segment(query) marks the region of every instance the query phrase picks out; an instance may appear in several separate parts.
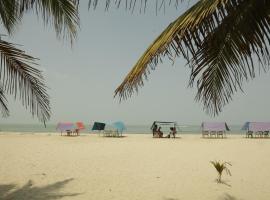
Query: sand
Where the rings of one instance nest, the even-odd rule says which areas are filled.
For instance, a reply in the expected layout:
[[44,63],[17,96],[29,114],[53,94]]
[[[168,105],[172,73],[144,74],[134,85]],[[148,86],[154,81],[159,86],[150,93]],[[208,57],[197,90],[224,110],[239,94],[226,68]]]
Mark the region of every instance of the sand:
[[[270,200],[270,139],[247,139],[242,135],[230,136],[226,139],[203,139],[198,135],[182,135],[180,139],[153,139],[150,135],[136,134],[121,138],[106,138],[95,135],[87,135],[76,137],[68,137],[55,134],[48,135],[28,134],[8,134],[2,133],[0,137],[0,199],[24,200],[35,199],[41,200],[60,199],[78,199],[101,200],[106,199],[129,200],[150,199],[161,200],[184,200],[188,199],[197,200]],[[224,184],[216,184],[217,173],[210,163],[211,160],[231,161],[231,176],[223,175]]]

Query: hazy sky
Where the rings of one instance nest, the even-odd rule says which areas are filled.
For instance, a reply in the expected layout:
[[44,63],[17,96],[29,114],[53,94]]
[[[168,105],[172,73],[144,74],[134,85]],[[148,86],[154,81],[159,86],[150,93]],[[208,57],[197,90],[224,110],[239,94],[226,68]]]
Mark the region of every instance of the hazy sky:
[[[56,123],[60,121],[83,121],[87,124],[97,120],[107,122],[122,120],[129,124],[149,124],[155,120],[170,120],[177,121],[181,124],[198,124],[202,121],[226,121],[231,124],[241,124],[247,121],[270,121],[269,108],[270,96],[269,92],[270,74],[262,74],[254,80],[244,84],[244,93],[239,92],[235,95],[233,100],[218,117],[212,118],[205,113],[201,104],[194,101],[196,89],[187,88],[190,71],[183,58],[178,58],[174,66],[168,61],[160,64],[156,70],[150,74],[149,81],[145,82],[145,86],[139,90],[139,94],[119,104],[118,99],[113,98],[114,91],[147,47],[161,32],[168,24],[181,14],[186,5],[181,9],[167,9],[166,13],[161,12],[156,16],[155,9],[149,8],[147,14],[131,13],[121,9],[117,10],[112,7],[108,12],[104,12],[104,7],[100,7],[95,11],[87,9],[86,1],[82,1],[80,11],[81,24],[77,40],[71,49],[69,41],[60,41],[56,39],[53,29],[49,27],[44,27],[42,21],[37,20],[36,15],[27,14],[14,35],[10,40],[16,43],[25,45],[22,48],[35,57],[40,58],[39,64],[45,75],[47,84],[50,88],[48,92],[51,98],[52,115],[49,123]],[[10,100],[9,105],[11,116],[5,119],[1,118],[1,123],[38,123],[37,119],[32,117],[29,112],[24,109],[19,101]]]

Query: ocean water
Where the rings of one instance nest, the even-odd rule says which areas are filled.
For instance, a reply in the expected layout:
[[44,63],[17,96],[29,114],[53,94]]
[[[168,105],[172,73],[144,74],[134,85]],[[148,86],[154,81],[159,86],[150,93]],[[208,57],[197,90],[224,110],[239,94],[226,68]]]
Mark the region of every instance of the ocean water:
[[[31,133],[43,133],[47,132],[51,133],[55,133],[59,132],[56,129],[56,124],[48,124],[45,128],[43,124],[0,124],[0,132],[10,132]],[[124,133],[130,134],[134,133],[151,134],[151,124],[147,125],[126,125],[127,129]],[[179,125],[178,123],[178,132],[185,134],[195,133],[199,134],[201,133],[201,129],[200,125]],[[243,129],[241,131],[242,125],[231,125],[230,128],[230,133],[244,133]],[[91,131],[92,126],[88,125],[85,125],[86,129],[81,132],[84,133],[91,133],[94,131]],[[169,125],[168,127],[164,126],[161,130],[165,133],[169,133]],[[111,129],[113,127],[107,126],[107,129]]]

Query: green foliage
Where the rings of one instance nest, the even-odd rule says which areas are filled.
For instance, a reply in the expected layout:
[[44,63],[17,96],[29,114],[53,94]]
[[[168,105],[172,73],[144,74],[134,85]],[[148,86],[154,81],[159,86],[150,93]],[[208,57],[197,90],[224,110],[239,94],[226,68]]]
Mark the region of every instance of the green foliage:
[[[152,72],[165,56],[173,61],[177,57],[183,56],[186,60],[191,69],[191,73],[189,85],[191,87],[196,86],[198,91],[195,99],[203,103],[205,111],[212,115],[216,115],[221,112],[223,107],[231,101],[233,95],[236,91],[241,90],[243,81],[247,81],[254,78],[256,73],[261,70],[266,72],[269,68],[270,58],[270,0],[199,0],[185,12],[174,21],[159,35],[138,60],[121,84],[115,91],[115,95],[119,95],[120,100],[128,98],[141,87],[142,87],[150,72]],[[254,66],[254,61],[258,61],[258,65]]]
[[[1,61],[0,68],[0,106],[3,116],[8,116],[9,112],[6,99],[5,94],[13,95],[15,99],[19,99],[25,108],[30,110],[31,114],[44,123],[50,119],[50,104],[49,97],[42,73],[41,71],[36,68],[37,64],[36,63],[37,59],[27,54],[22,50],[18,49],[17,46],[0,38],[0,57]],[[79,24],[78,7],[78,0],[0,0],[0,22],[4,31],[5,29],[10,37],[21,21],[25,13],[29,11],[34,11],[36,15],[40,17],[46,25],[52,24],[55,30],[57,37],[69,38],[72,43],[76,35]]]
[[105,9],[108,10],[111,5],[114,4],[117,8],[121,7],[121,5],[125,7],[126,10],[134,11],[136,7],[140,9],[138,10],[141,12],[146,12],[146,9],[149,4],[153,4],[154,3],[156,11],[157,12],[162,9],[164,10],[166,7],[167,6],[171,6],[171,5],[177,8],[181,2],[185,0],[150,0],[152,1],[144,0],[105,0],[107,1],[101,0],[89,0],[88,3],[88,7],[91,8],[96,9],[96,8],[102,1],[105,5]]
[[215,167],[215,168],[218,174],[217,182],[220,183],[221,183],[221,180],[223,172],[224,171],[229,175],[231,176],[231,173],[229,169],[228,170],[228,165],[231,166],[233,166],[228,162],[212,161],[209,162]]

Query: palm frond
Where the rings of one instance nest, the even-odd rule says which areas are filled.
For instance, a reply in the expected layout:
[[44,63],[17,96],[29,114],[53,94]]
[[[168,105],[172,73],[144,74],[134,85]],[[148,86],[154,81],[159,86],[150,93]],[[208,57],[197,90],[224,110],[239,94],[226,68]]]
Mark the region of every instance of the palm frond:
[[45,24],[51,24],[53,25],[57,35],[57,37],[69,38],[72,42],[76,37],[77,33],[77,29],[79,25],[79,21],[78,6],[79,0],[17,0],[19,4],[21,14],[33,9],[35,10],[36,14],[41,16]]
[[143,85],[143,78],[149,74],[151,70],[154,70],[158,63],[166,56],[173,60],[175,53],[178,57],[182,53],[185,58],[189,60],[188,54],[188,50],[189,49],[185,50],[184,45],[191,45],[190,49],[192,50],[194,48],[191,42],[191,35],[189,35],[189,32],[196,30],[196,27],[215,12],[216,8],[222,4],[223,0],[210,0],[206,1],[200,1],[192,7],[168,26],[148,48],[143,54],[135,65],[126,77],[120,86],[116,89],[115,94],[120,96],[120,99],[130,97],[134,91],[138,91],[138,87]]
[[[190,81],[191,86],[197,78],[198,91],[196,99],[202,101],[206,110],[211,113],[218,114],[222,109],[232,98],[233,93],[239,89],[242,90],[241,88],[243,80],[247,80],[255,77],[256,71],[261,69],[267,71],[269,67],[270,55],[268,49],[270,42],[270,16],[269,18],[270,3],[265,4],[260,1],[246,1],[246,3],[239,4],[235,6],[227,4],[227,15],[220,25],[207,36],[202,42],[200,47],[195,54],[190,65],[192,69],[191,82]],[[255,67],[253,62],[254,54],[257,57],[259,65]],[[268,9],[259,9],[263,6],[268,7]]]
[[4,92],[8,94],[14,95],[15,99],[19,98],[23,105],[27,109],[29,109],[33,116],[37,116],[39,120],[45,123],[50,117],[50,106],[49,97],[46,91],[46,87],[44,81],[41,71],[33,67],[36,59],[24,53],[24,51],[18,49],[11,43],[1,40],[0,41],[0,53],[1,63],[0,68],[0,81],[2,85]]
[[1,86],[0,87],[0,109],[2,113],[2,116],[5,117],[9,116],[9,110],[7,104],[7,100],[4,94],[4,92]]
[[[163,11],[166,7],[167,6],[173,6],[177,8],[180,5],[178,4],[184,0],[157,0],[154,2],[155,1],[141,0],[104,0],[106,1],[102,1],[105,5],[105,10],[108,10],[112,5],[112,4],[118,8],[122,6],[124,6],[126,10],[129,10],[133,12],[136,9],[134,8],[139,8],[139,11],[142,12],[146,12],[146,9],[149,3],[155,3],[155,6],[156,12],[162,9]],[[91,7],[95,10],[99,3],[100,5],[100,0],[89,0],[88,4],[88,8],[92,8]]]
[[14,28],[21,19],[21,16],[19,12],[19,5],[17,1],[18,0],[1,0],[0,3],[0,21],[1,23],[10,35],[13,32]]
[[150,46],[141,57],[126,77],[120,86],[115,90],[115,95],[119,95],[120,100],[131,96],[134,91],[138,91],[138,88],[143,85],[144,78],[152,71],[165,56],[171,59],[182,55],[186,60],[192,71],[190,85],[192,86],[197,77],[200,77],[197,84],[198,88],[197,100],[201,100],[204,104],[204,108],[211,114],[217,114],[221,111],[222,107],[230,101],[234,92],[241,88],[242,80],[255,77],[253,61],[256,57],[263,69],[266,70],[269,63],[269,55],[268,51],[269,37],[269,18],[270,2],[265,0],[260,1],[252,0],[201,0],[194,5],[165,29],[162,33]]

